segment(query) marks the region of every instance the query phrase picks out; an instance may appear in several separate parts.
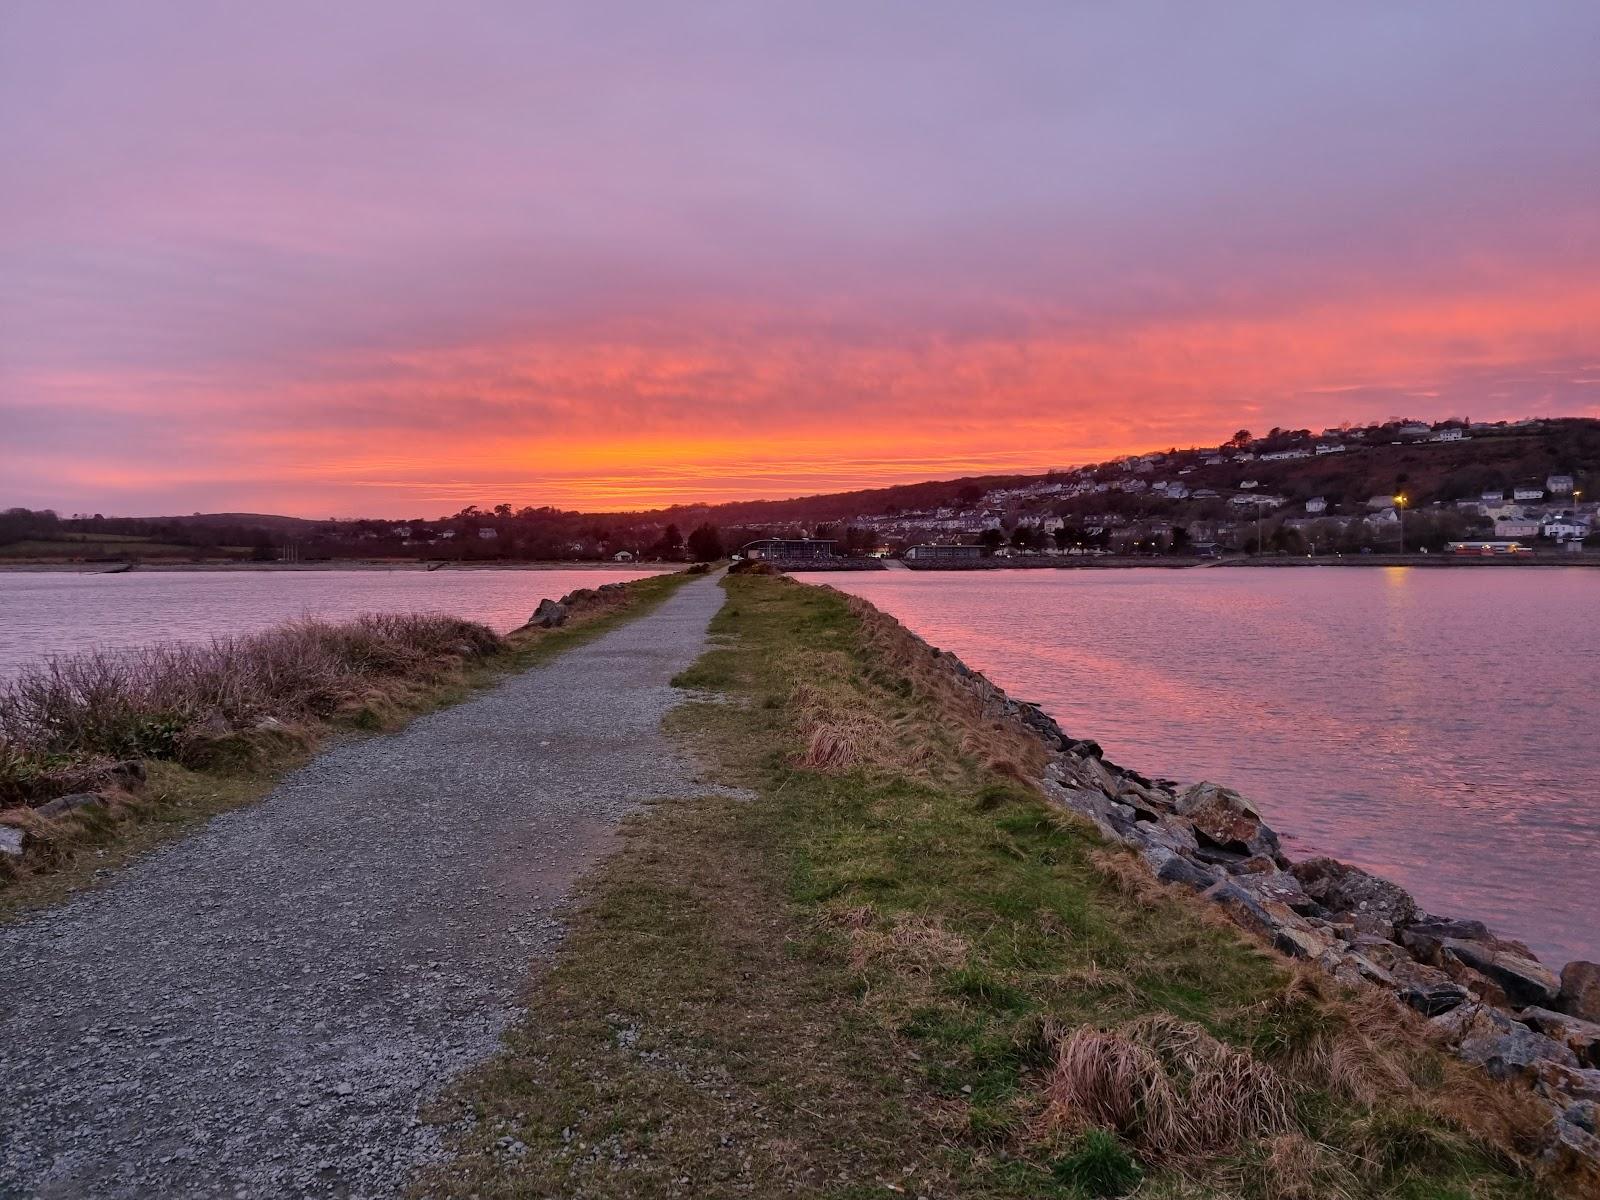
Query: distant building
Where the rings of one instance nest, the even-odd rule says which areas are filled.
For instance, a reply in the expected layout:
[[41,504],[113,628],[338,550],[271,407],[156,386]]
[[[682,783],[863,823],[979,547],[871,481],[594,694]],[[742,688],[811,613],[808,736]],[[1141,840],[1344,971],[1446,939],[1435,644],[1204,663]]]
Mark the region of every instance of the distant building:
[[1583,541],[1590,535],[1590,526],[1574,515],[1564,513],[1546,519],[1542,528],[1543,536],[1559,541]]
[[1502,517],[1494,520],[1494,534],[1497,539],[1535,538],[1540,532],[1540,523],[1535,519],[1519,517]]
[[1287,449],[1261,454],[1261,461],[1281,461],[1303,459],[1311,456],[1311,452],[1304,449]]
[[773,538],[754,541],[741,548],[744,558],[786,562],[830,559],[834,557],[835,540],[829,539],[788,539]]
[[1545,482],[1545,487],[1552,495],[1570,495],[1574,489],[1574,478],[1570,475],[1549,475]]
[[1429,437],[1433,432],[1430,426],[1415,422],[1410,422],[1401,425],[1397,431],[1397,435],[1401,437]]
[[1464,440],[1465,432],[1462,428],[1452,426],[1435,431],[1430,440],[1437,442],[1447,442]]
[[617,551],[612,557],[612,561],[621,562],[630,562],[634,561],[634,556],[631,551],[625,549]]
[[1501,489],[1489,489],[1481,492],[1480,499],[1483,504],[1489,506],[1496,506],[1505,502],[1505,492]]
[[1380,510],[1392,508],[1395,502],[1394,496],[1390,495],[1377,495],[1369,498],[1365,506],[1370,510]]
[[1318,443],[1315,447],[1315,452],[1318,456],[1337,453],[1346,453],[1347,447],[1342,444],[1334,443]]
[[1544,489],[1536,485],[1520,485],[1513,488],[1513,500],[1518,502],[1537,501],[1544,499]]
[[1250,490],[1259,487],[1259,481],[1252,479],[1242,481],[1239,485],[1240,489],[1245,490]]
[[983,547],[979,545],[951,544],[926,544],[909,547],[902,557],[915,561],[968,561],[980,559],[983,555]]
[[480,540],[495,540],[498,536],[498,531],[493,528],[481,528],[476,532]]
[[1309,514],[1315,515],[1325,513],[1328,507],[1326,499],[1322,497],[1313,497],[1305,502],[1305,511]]

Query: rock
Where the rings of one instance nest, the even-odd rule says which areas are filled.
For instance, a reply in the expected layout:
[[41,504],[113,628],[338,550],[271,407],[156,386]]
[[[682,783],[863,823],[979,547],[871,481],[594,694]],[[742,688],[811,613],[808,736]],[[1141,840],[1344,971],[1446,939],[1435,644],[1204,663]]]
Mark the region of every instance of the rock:
[[100,796],[94,793],[74,793],[55,798],[32,809],[35,813],[43,817],[54,818],[74,810],[98,804],[101,800]]
[[23,830],[6,824],[0,824],[0,856],[18,858],[22,857],[25,834]]
[[1275,938],[1281,926],[1256,898],[1240,888],[1233,879],[1222,879],[1201,893],[1203,897],[1222,907],[1236,924],[1271,939]]
[[130,791],[136,790],[147,781],[148,773],[146,764],[139,760],[124,760],[116,763],[107,771],[108,782]]
[[1407,959],[1400,959],[1384,966],[1392,976],[1398,998],[1409,1007],[1431,1018],[1459,1009],[1473,999],[1472,994],[1466,986],[1449,976],[1441,969]]
[[1408,924],[1416,918],[1418,910],[1410,894],[1396,884],[1329,857],[1315,857],[1295,864],[1290,868],[1308,895],[1331,911],[1369,918],[1380,927],[1392,928]]
[[1496,1079],[1518,1079],[1531,1083],[1537,1079],[1540,1063],[1551,1063],[1577,1069],[1577,1058],[1569,1048],[1556,1040],[1535,1032],[1493,1008],[1479,1005],[1462,1007],[1435,1019],[1436,1027],[1458,1037],[1456,1052],[1463,1060],[1480,1066]]
[[1177,812],[1192,821],[1198,835],[1221,849],[1246,856],[1265,855],[1276,859],[1280,853],[1279,840],[1250,804],[1238,793],[1214,784],[1202,782],[1189,788],[1177,799]]
[[1274,947],[1281,952],[1297,958],[1324,962],[1324,966],[1336,967],[1339,960],[1337,940],[1320,931],[1297,924],[1281,924],[1276,926],[1272,939]]
[[1555,1039],[1568,1046],[1581,1062],[1591,1067],[1600,1068],[1600,1024],[1541,1007],[1528,1007],[1516,1015],[1517,1020],[1538,1032]]
[[1563,1012],[1586,1021],[1600,1022],[1600,964],[1575,959],[1563,968],[1560,975],[1560,987],[1556,1007]]
[[1418,918],[1406,926],[1401,932],[1400,940],[1418,960],[1438,965],[1441,957],[1441,941],[1447,938],[1493,942],[1494,938],[1486,925],[1478,921],[1442,918],[1419,914]]
[[1140,850],[1141,855],[1153,870],[1158,880],[1165,883],[1179,884],[1198,890],[1203,890],[1216,882],[1216,874],[1194,863],[1183,855],[1164,846],[1152,845]]
[[1468,966],[1496,984],[1513,1006],[1537,1005],[1542,1006],[1554,1003],[1560,991],[1560,980],[1555,974],[1537,960],[1478,941],[1445,938],[1440,941],[1441,952]]
[[1316,902],[1305,893],[1295,876],[1287,872],[1274,869],[1268,869],[1234,875],[1234,883],[1271,911],[1273,905],[1279,905],[1301,915],[1315,915],[1320,909]]
[[1539,1160],[1541,1165],[1555,1177],[1565,1180],[1568,1195],[1600,1195],[1600,1136],[1596,1135],[1596,1105],[1581,1103],[1567,1107],[1552,1124]]
[[[1340,956],[1342,966],[1357,976],[1362,981],[1399,992],[1398,982],[1392,974],[1365,955],[1355,952],[1347,951]],[[1344,973],[1336,969],[1335,976],[1348,983]]]
[[1198,847],[1191,828],[1180,819],[1164,818],[1157,823],[1139,819],[1138,809],[1133,809],[1134,823],[1130,831],[1131,836],[1144,845],[1163,848],[1187,857],[1195,853]]
[[546,598],[541,600],[529,623],[545,628],[552,628],[564,624],[568,618],[570,610],[567,604]]
[[1099,759],[1103,757],[1103,751],[1100,745],[1095,741],[1086,739],[1080,739],[1070,743],[1066,748],[1071,753],[1079,757]]
[[1067,808],[1089,819],[1108,841],[1138,845],[1140,840],[1132,836],[1135,824],[1132,809],[1111,800],[1099,791],[1055,785],[1047,788],[1049,795]]
[[1564,1105],[1573,1101],[1585,1103],[1600,1103],[1600,1069],[1575,1068],[1551,1061],[1542,1061],[1535,1068],[1537,1090]]

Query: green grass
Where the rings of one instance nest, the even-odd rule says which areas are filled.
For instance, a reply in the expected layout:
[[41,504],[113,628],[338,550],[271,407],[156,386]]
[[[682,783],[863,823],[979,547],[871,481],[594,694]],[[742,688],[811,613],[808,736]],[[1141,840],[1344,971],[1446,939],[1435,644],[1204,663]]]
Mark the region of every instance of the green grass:
[[[1389,1045],[1340,996],[1297,993],[1289,966],[1189,900],[1132,879],[1088,828],[1056,813],[1001,760],[1028,750],[929,680],[925,651],[905,648],[838,592],[749,575],[726,580],[729,599],[713,623],[714,648],[674,682],[695,692],[671,720],[717,781],[749,791],[668,801],[627,824],[622,849],[587,883],[565,950],[529,991],[529,1016],[509,1035],[505,1054],[468,1078],[434,1116],[472,1126],[455,1143],[461,1157],[416,1181],[416,1195],[461,1197],[874,1196],[1085,1197],[1133,1189],[1142,1197],[1237,1197],[1260,1200],[1469,1195],[1479,1200],[1540,1197],[1506,1152],[1456,1127],[1441,1080],[1462,1078],[1418,1044]],[[1293,1096],[1292,1127],[1225,1143],[1181,1162],[1051,1110],[1051,1078],[1061,1037],[1076,1028],[1116,1031],[1151,1016],[1191,1022],[1217,1045],[1283,1080]],[[806,768],[821,739],[849,761],[826,770]],[[1377,1067],[1316,1040],[1331,1029],[1339,1045],[1373,1053]],[[1369,1086],[1373,1070],[1393,1085],[1394,1099]]]

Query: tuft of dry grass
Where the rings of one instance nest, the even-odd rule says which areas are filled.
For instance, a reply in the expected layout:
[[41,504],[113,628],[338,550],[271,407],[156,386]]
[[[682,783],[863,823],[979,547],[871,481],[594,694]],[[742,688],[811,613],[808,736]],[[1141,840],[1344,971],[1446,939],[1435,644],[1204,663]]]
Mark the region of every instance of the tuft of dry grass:
[[1275,1070],[1246,1051],[1224,1044],[1197,1025],[1161,1013],[1131,1020],[1107,1031],[1086,1024],[1061,1035],[1055,1048],[1054,1061],[1044,1087],[1046,1105],[1042,1121],[1045,1129],[1104,1128],[1130,1141],[1148,1162],[1199,1165],[1235,1150],[1248,1140],[1285,1134],[1294,1128],[1292,1091]]

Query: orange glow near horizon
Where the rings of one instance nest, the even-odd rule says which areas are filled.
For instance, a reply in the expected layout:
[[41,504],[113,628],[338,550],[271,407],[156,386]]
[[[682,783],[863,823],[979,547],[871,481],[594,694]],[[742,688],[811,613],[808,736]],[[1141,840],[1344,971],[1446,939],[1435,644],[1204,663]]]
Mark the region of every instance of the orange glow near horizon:
[[[93,500],[82,507],[129,510],[115,498],[167,488],[226,490],[227,506],[314,515],[430,515],[472,503],[548,504],[591,511],[642,509],[684,503],[786,497],[976,474],[1036,472],[1177,445],[1215,444],[1238,427],[1313,427],[1399,415],[1493,419],[1539,411],[1539,376],[1600,396],[1583,341],[1600,323],[1600,286],[1585,277],[1484,296],[1393,296],[1256,316],[1139,323],[1074,331],[1043,321],[1027,336],[919,336],[838,344],[809,335],[759,332],[733,315],[706,313],[693,328],[728,330],[719,337],[690,331],[570,330],[551,338],[437,347],[311,364],[300,378],[97,379],[84,374],[41,381],[56,396],[94,395],[106,406],[161,417],[185,452],[165,459],[87,458],[80,452],[31,464]],[[252,421],[220,430],[203,415],[215,410],[249,412]],[[1566,413],[1595,415],[1594,403]]]

